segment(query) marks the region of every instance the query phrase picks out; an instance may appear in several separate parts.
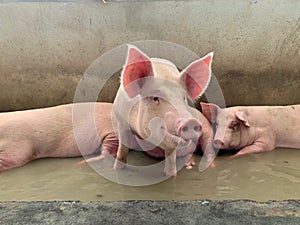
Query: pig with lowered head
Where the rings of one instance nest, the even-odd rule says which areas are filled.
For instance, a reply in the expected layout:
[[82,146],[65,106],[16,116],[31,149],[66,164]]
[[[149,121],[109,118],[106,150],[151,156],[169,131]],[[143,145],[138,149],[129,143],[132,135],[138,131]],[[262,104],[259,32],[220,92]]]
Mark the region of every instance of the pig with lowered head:
[[214,104],[200,103],[202,108],[203,114],[213,123],[215,123],[217,128],[213,143],[215,148],[224,149],[241,149],[235,156],[239,156],[251,153],[256,153],[270,151],[277,147],[300,148],[300,105],[280,106],[263,106],[233,107],[222,109],[218,106]]
[[184,152],[189,153],[195,151],[200,137],[202,133],[202,127],[198,118],[198,111],[194,108],[188,105],[188,100],[193,101],[204,92],[210,80],[211,74],[211,65],[213,52],[200,59],[193,62],[180,73],[174,64],[167,60],[156,58],[150,58],[140,50],[134,46],[128,45],[127,59],[121,74],[121,85],[116,96],[114,103],[113,114],[116,131],[120,142],[114,167],[118,169],[125,166],[129,149],[137,149],[138,147],[145,151],[156,149],[163,149],[165,157],[165,167],[164,171],[167,176],[174,176],[177,174],[176,165],[176,152]]

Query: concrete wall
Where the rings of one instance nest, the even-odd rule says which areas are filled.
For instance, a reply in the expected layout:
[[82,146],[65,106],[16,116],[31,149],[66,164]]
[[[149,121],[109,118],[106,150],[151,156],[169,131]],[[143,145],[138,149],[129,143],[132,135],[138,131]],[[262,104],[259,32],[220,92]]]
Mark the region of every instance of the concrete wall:
[[[0,0],[0,111],[32,108],[72,102],[76,87],[83,73],[96,58],[107,51],[119,45],[129,42],[148,39],[170,41],[184,46],[192,50],[201,56],[211,51],[215,52],[213,70],[222,88],[227,105],[250,104],[291,104],[300,102],[300,56],[299,52],[300,40],[300,0],[239,0],[227,0],[209,1],[205,0],[191,1],[109,1],[106,5],[99,1],[6,1]],[[118,86],[118,81],[115,77],[110,83],[110,87],[100,100],[112,101],[113,97]]]

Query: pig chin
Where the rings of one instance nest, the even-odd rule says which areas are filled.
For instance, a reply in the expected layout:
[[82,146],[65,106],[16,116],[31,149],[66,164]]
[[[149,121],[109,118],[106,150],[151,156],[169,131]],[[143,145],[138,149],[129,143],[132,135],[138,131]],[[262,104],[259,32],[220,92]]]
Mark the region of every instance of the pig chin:
[[238,141],[231,141],[228,146],[228,147],[225,148],[227,149],[240,149],[241,147],[241,145],[240,140],[236,140]]
[[222,149],[240,149],[241,144],[241,140],[240,135],[238,132],[231,132],[226,135],[225,136],[223,140],[224,145],[223,143]]
[[185,156],[189,154],[191,154],[196,150],[197,144],[195,141],[190,140],[189,142],[185,143],[182,145],[177,146],[176,152],[177,156],[181,157]]
[[[171,151],[176,150],[176,152],[177,156],[181,157],[194,152],[198,142],[197,141],[199,140],[186,140],[182,137],[178,136],[176,132],[168,129],[166,126],[162,126],[159,124],[150,123],[150,129],[147,129],[143,130],[143,134],[141,138],[150,142],[151,144],[150,146],[140,141],[138,141],[139,145],[143,147],[144,150],[150,150],[156,147],[158,147],[164,150],[168,150]],[[159,128],[154,128],[154,125],[161,127]]]
[[176,154],[180,157],[194,152],[197,145],[196,141],[194,140],[186,140],[181,137],[172,134],[166,131],[164,133],[165,136],[164,141],[160,147],[164,149],[176,150]]

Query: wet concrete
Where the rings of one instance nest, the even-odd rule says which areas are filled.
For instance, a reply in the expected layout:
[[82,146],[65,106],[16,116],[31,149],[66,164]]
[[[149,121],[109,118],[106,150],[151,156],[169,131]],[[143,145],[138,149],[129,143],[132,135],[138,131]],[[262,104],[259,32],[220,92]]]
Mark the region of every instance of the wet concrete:
[[146,225],[159,224],[202,224],[209,225],[222,224],[227,225],[254,224],[287,225],[285,224],[293,225],[300,224],[300,200],[291,200],[279,202],[274,201],[264,202],[258,202],[242,200],[238,201],[186,201],[182,202],[168,201],[137,201],[84,203],[76,202],[0,202],[0,222],[7,225],[14,224],[91,224],[142,224]]

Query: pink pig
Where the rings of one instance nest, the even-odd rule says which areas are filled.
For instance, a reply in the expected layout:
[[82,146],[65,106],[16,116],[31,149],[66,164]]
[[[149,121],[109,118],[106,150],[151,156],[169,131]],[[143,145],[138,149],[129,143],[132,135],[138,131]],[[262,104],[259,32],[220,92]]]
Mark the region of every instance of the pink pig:
[[[111,117],[112,103],[77,103],[75,104],[69,104],[46,108],[22,111],[3,113],[0,114],[0,171],[2,171],[23,165],[34,159],[49,157],[74,157],[93,154],[102,151],[101,155],[97,157],[89,159],[89,161],[98,160],[108,155],[106,154],[116,155],[118,144],[118,140],[113,129]],[[74,118],[74,108],[78,114],[78,119]],[[79,151],[78,142],[82,145]],[[95,132],[92,132],[94,128]]]
[[[174,176],[177,174],[176,167],[176,153],[174,150],[188,154],[195,151],[198,144],[198,140],[202,133],[202,127],[198,117],[199,115],[197,109],[188,106],[188,99],[194,100],[204,92],[210,80],[211,74],[211,65],[213,54],[211,53],[201,59],[194,61],[185,69],[180,73],[174,64],[167,60],[155,58],[150,58],[134,46],[129,45],[126,62],[121,75],[121,85],[114,102],[113,114],[116,128],[120,142],[114,167],[117,169],[125,166],[126,161],[129,149],[136,149],[138,147],[145,151],[159,149],[164,151],[165,160],[165,167],[164,171],[167,176]],[[193,162],[187,164],[192,167]]]
[[242,107],[232,107],[223,109],[214,104],[200,103],[204,114],[212,123],[216,123],[217,127],[216,133],[214,139],[214,147],[222,149],[242,149],[234,156],[239,156],[251,153],[254,153],[270,151],[277,147],[300,148],[300,105],[280,106],[264,106]]

